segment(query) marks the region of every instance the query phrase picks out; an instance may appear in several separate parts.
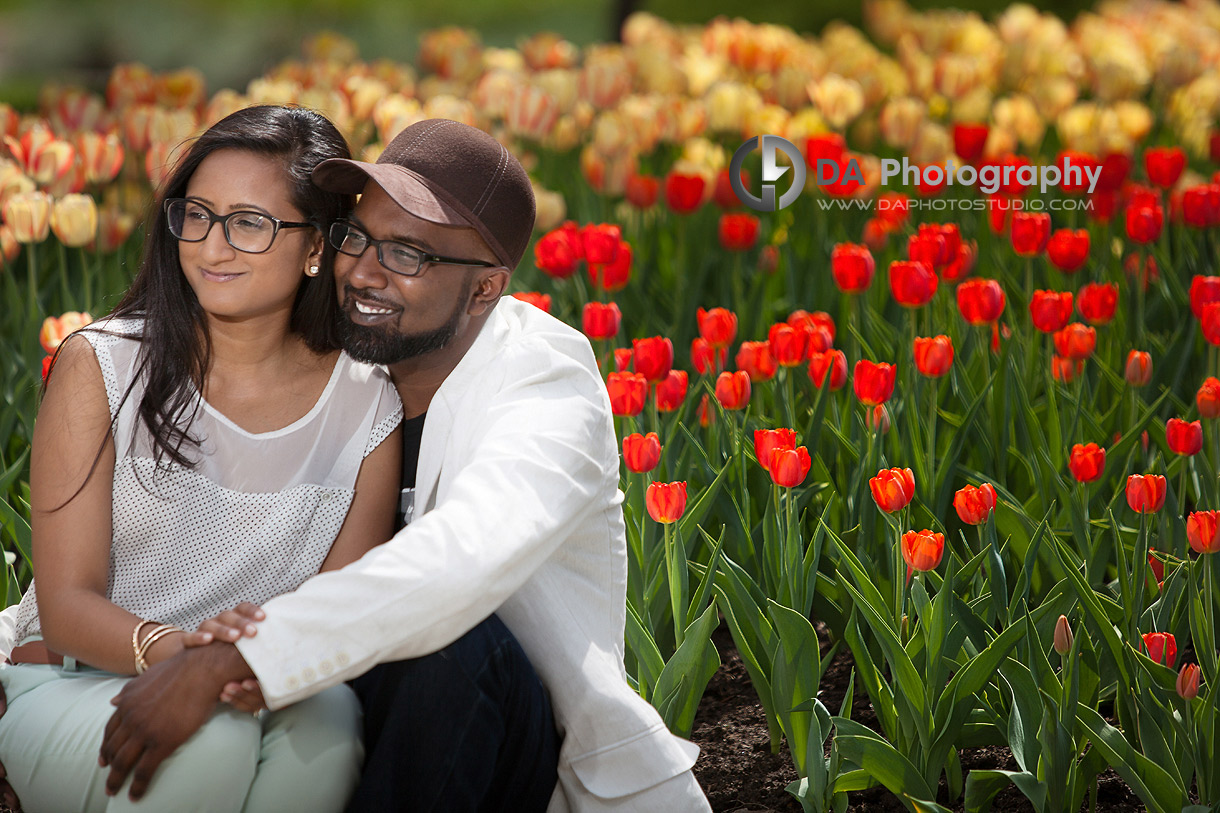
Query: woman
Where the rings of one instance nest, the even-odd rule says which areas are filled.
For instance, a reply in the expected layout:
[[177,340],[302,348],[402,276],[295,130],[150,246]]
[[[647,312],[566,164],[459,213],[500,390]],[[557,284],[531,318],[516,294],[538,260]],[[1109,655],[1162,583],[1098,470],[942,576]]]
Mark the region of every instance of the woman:
[[[342,567],[392,535],[400,460],[401,405],[384,371],[356,362],[336,349],[336,307],[325,229],[352,201],[312,186],[309,173],[320,160],[349,155],[342,137],[325,118],[301,108],[255,107],[234,113],[201,135],[168,179],[149,229],[140,274],[112,316],[66,340],[57,356],[35,424],[31,464],[33,555],[36,580],[17,610],[17,640],[26,639],[0,673],[9,709],[0,722],[0,758],[25,810],[124,810],[133,805],[123,793],[108,799],[97,748],[115,696],[127,679],[184,648],[210,642],[210,634],[190,631],[241,602],[263,603],[319,571]],[[226,706],[160,769],[139,810],[341,810],[358,776],[361,756],[358,703],[342,684],[288,709],[255,717]]]

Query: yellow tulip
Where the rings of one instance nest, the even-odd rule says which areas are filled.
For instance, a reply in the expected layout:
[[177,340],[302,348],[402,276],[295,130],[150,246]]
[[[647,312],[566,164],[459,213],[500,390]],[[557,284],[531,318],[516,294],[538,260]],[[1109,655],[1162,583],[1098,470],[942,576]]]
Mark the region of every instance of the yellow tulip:
[[51,228],[60,242],[69,247],[81,247],[91,242],[97,233],[98,213],[96,205],[92,197],[81,194],[68,194],[56,201],[52,210],[50,221]]
[[19,243],[26,244],[42,242],[48,236],[50,215],[53,202],[51,196],[43,192],[34,191],[21,193],[11,196],[5,204],[3,210],[4,221],[11,227],[14,236]]

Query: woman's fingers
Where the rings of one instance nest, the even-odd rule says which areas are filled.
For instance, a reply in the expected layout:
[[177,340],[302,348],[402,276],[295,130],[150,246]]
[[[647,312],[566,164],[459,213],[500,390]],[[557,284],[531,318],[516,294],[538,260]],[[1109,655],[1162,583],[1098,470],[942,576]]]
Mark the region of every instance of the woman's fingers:
[[255,621],[259,621],[264,620],[265,614],[260,607],[250,602],[243,602],[238,604],[234,611],[245,618]]
[[197,632],[212,634],[217,641],[233,642],[244,636],[253,637],[257,632],[256,626],[246,617],[235,611],[226,611],[213,618],[205,621],[198,626]]
[[183,634],[182,643],[185,648],[195,647],[208,645],[213,641],[214,637],[213,632],[199,631],[194,632],[188,632]]

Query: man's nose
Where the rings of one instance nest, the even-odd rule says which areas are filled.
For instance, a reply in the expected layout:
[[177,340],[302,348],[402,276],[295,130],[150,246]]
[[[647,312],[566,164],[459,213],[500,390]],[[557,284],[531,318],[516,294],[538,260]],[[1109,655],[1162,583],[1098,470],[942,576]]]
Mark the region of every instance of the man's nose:
[[376,247],[370,246],[358,257],[340,254],[336,258],[335,269],[337,280],[358,289],[382,289],[388,285],[389,272],[379,263]]

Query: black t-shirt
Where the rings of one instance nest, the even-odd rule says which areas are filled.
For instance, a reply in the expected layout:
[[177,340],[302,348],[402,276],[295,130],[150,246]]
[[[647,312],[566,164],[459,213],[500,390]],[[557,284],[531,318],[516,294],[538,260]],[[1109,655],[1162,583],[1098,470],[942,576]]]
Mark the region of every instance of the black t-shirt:
[[400,528],[407,524],[405,516],[408,507],[413,507],[413,495],[416,482],[416,472],[424,423],[426,416],[426,412],[416,417],[402,421],[402,440],[403,444],[400,510],[398,516],[398,527]]

